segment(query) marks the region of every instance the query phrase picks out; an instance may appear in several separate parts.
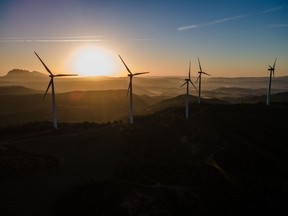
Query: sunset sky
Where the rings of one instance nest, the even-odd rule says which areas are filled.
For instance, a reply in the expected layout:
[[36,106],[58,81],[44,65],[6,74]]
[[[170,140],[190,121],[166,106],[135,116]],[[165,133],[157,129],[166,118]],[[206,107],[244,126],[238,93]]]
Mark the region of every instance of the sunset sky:
[[150,71],[150,76],[175,76],[187,74],[190,59],[192,64],[192,75],[196,76],[198,69],[197,60],[199,56],[204,71],[216,77],[223,76],[233,77],[246,76],[268,76],[268,64],[273,64],[274,60],[278,57],[275,76],[288,76],[288,0],[282,0],[144,0],[16,0],[0,0],[0,77],[15,68],[46,72],[34,53],[35,50],[54,73],[76,73],[93,76],[105,75],[112,76],[126,76],[126,70],[118,56],[120,54],[130,69],[135,72]]

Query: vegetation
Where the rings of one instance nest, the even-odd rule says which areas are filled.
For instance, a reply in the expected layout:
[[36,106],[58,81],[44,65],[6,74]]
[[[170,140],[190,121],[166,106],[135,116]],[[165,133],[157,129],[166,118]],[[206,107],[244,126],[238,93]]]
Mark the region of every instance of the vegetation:
[[[288,107],[286,103],[276,104],[268,107],[263,104],[204,104],[198,105],[191,103],[190,108],[190,118],[186,120],[184,114],[184,107],[170,107],[152,114],[136,117],[134,126],[122,122],[106,123],[108,124],[82,123],[75,124],[69,123],[61,124],[56,132],[50,128],[51,122],[38,122],[2,129],[0,133],[3,138],[1,144],[2,152],[0,158],[10,158],[14,163],[33,164],[33,172],[24,167],[5,173],[5,178],[1,178],[1,186],[0,207],[2,215],[20,212],[24,215],[38,214],[45,215],[60,215],[72,213],[102,215],[270,215],[287,213],[286,206],[288,183],[287,157],[288,153],[288,139],[287,130]],[[17,150],[27,155],[21,161],[13,160],[18,155]],[[30,156],[41,157],[41,160],[29,160]],[[20,195],[24,190],[29,200]],[[12,163],[10,168],[6,165],[5,170],[14,168]],[[3,163],[0,171],[3,173]],[[22,175],[15,175],[18,171]]]

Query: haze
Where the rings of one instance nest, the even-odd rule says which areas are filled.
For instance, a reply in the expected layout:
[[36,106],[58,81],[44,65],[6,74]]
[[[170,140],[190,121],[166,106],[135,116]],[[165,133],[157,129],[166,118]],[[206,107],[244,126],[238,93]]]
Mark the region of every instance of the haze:
[[9,71],[14,68],[18,68],[46,73],[33,52],[36,50],[54,73],[78,73],[83,76],[126,76],[126,71],[118,57],[118,53],[122,56],[133,71],[150,71],[150,76],[181,76],[186,75],[189,61],[192,60],[192,76],[198,72],[197,57],[200,57],[204,70],[216,77],[268,76],[267,65],[273,63],[274,59],[278,57],[276,76],[287,76],[288,58],[288,4],[286,0],[268,0],[264,1],[252,0],[232,1],[224,0],[220,2],[208,0],[194,1],[187,1],[147,0],[143,1],[121,0],[98,1],[78,0],[52,0],[48,1],[24,0],[2,0],[0,4],[0,76],[4,76]]

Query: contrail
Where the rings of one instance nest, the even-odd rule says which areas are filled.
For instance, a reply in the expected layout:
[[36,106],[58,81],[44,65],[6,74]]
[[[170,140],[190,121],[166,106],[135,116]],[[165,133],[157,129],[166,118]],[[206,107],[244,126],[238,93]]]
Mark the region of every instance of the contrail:
[[227,17],[225,18],[219,19],[209,22],[199,25],[190,25],[179,27],[178,26],[177,31],[185,31],[198,28],[201,27],[213,25],[230,21],[244,18],[261,14],[275,12],[275,11],[279,11],[284,9],[288,9],[281,6],[277,7],[275,7],[267,9],[268,10],[263,10],[263,11],[251,14],[247,14],[239,15],[231,17]]
[[13,37],[9,38],[0,38],[0,43],[56,43],[75,42],[100,42],[105,41],[103,36],[77,36],[73,37],[71,36],[69,37],[55,37],[37,38],[17,38]]
[[260,13],[266,13],[278,11],[284,9],[284,7],[282,6],[278,6],[280,7],[276,7],[265,10]]

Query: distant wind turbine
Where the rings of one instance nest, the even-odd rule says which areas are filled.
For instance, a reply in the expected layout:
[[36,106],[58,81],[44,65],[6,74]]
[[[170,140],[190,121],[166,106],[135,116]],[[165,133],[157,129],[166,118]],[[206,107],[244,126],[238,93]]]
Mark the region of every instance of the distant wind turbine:
[[200,71],[198,73],[199,75],[195,83],[197,83],[199,81],[198,96],[198,104],[200,104],[201,100],[201,78],[202,74],[204,74],[210,76],[211,76],[211,75],[207,73],[202,71],[202,69],[199,58],[198,59],[199,69]]
[[271,90],[272,76],[272,74],[274,78],[275,64],[276,66],[277,56],[274,62],[273,66],[272,68],[269,64],[268,67],[269,65],[268,71],[270,71],[270,74],[269,83],[267,97],[266,105],[270,105],[270,98]]
[[183,87],[186,83],[186,110],[185,115],[186,119],[188,119],[189,111],[189,100],[188,102],[189,98],[189,82],[191,83],[196,90],[197,92],[197,88],[196,87],[191,80],[191,60],[189,63],[189,76],[188,74],[189,78],[184,80],[186,81],[179,87]]
[[124,61],[121,57],[119,54],[119,56],[122,62],[126,68],[129,73],[128,74],[129,78],[130,77],[129,87],[128,85],[127,96],[130,91],[130,124],[133,124],[133,101],[132,92],[133,94],[132,89],[132,82],[133,76],[135,76],[150,73],[148,72],[143,72],[135,73],[133,74],[127,66]]
[[56,104],[55,98],[54,83],[54,77],[72,76],[77,76],[77,74],[58,74],[54,75],[41,59],[36,52],[34,52],[45,68],[50,75],[49,74],[50,80],[50,81],[48,85],[47,89],[43,97],[43,101],[45,98],[50,87],[51,85],[52,89],[52,102],[53,114],[54,124],[54,128],[57,129],[57,121]]

